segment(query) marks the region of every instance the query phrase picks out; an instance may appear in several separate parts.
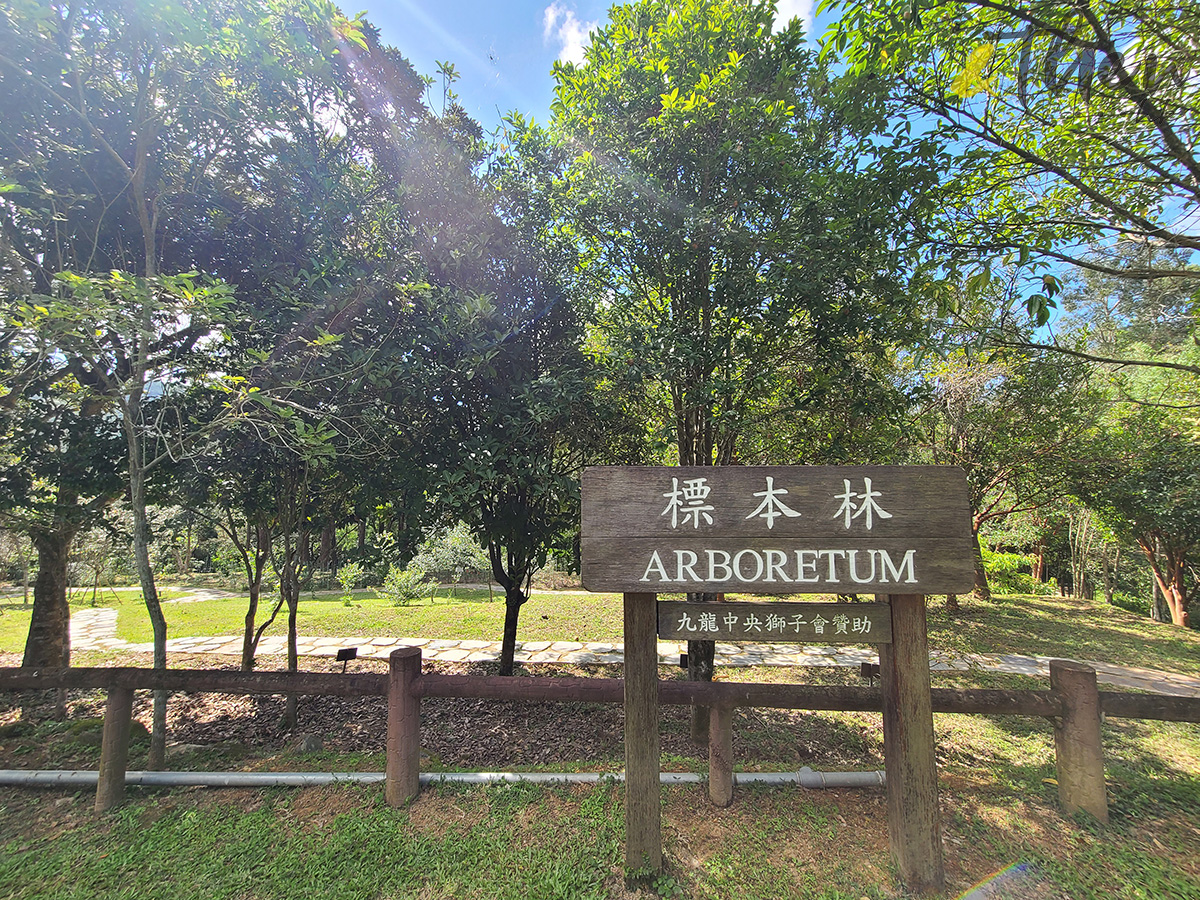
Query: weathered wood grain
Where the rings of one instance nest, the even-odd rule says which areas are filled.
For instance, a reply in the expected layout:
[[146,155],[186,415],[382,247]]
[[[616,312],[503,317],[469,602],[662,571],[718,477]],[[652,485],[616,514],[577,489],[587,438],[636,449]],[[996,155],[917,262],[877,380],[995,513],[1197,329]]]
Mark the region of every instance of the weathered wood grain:
[[106,703],[97,789],[94,808],[99,815],[119,805],[124,799],[126,774],[132,715],[133,689],[116,687],[109,689]]
[[[584,471],[581,556],[583,585],[590,591],[747,591],[761,593],[807,593],[877,591],[940,593],[967,591],[974,584],[966,478],[961,469],[929,466],[903,467],[733,467],[695,468],[663,467],[594,467]],[[682,490],[696,484],[709,493],[684,502]],[[865,514],[868,479],[872,501],[870,529]],[[847,487],[857,499],[843,512]],[[760,513],[759,507],[770,500],[774,505]]]
[[709,707],[709,775],[708,779],[710,800],[717,806],[722,808],[730,806],[733,799],[733,779],[735,762],[733,758],[732,741],[733,707],[727,704]]
[[368,673],[249,672],[200,669],[170,669],[162,670],[128,667],[81,668],[37,669],[16,668],[0,669],[0,690],[29,690],[127,687],[133,689],[161,689],[173,692],[206,692],[236,694],[270,694],[292,693],[351,697],[384,695],[387,689],[387,675]]
[[885,603],[833,603],[768,601],[753,603],[694,603],[659,601],[658,606],[658,635],[670,639],[803,643],[812,644],[887,643],[891,638],[890,608]]
[[880,645],[880,661],[889,840],[901,882],[912,892],[923,895],[943,892],[945,880],[928,657],[925,600],[924,595],[891,595],[893,643]]
[[414,690],[415,683],[420,679],[422,654],[419,648],[399,648],[391,652],[389,658],[385,793],[386,802],[391,806],[398,807],[416,798],[419,791],[420,726],[420,698]]
[[655,633],[656,595],[643,593],[625,593],[624,598],[625,676],[624,686],[626,782],[625,786],[626,866],[631,870],[658,872],[662,867],[661,806],[657,660],[657,642]]
[[1063,713],[1055,724],[1055,753],[1059,800],[1065,812],[1069,814],[1082,810],[1092,815],[1102,824],[1109,821],[1104,771],[1104,762],[1100,720],[1101,710],[1095,670],[1084,664],[1063,660],[1051,660],[1049,666],[1051,686],[1063,699]]

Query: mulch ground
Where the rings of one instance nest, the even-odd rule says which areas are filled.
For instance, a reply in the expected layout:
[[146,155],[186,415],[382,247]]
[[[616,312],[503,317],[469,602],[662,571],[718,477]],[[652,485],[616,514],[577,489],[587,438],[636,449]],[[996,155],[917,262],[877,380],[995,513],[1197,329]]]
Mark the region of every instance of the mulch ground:
[[[422,702],[422,767],[490,771],[584,766],[605,769],[623,767],[624,714],[620,704],[510,702],[438,698]],[[284,728],[284,697],[205,694],[172,694],[168,706],[168,747],[219,750],[232,762],[240,757],[245,767],[275,767],[271,756],[317,738],[325,751],[344,754],[382,754],[386,738],[386,698],[300,697],[298,727]],[[880,767],[878,724],[865,715],[859,723],[786,710],[743,710],[735,727],[735,752],[740,768],[764,760],[793,771],[801,766]],[[65,741],[19,747],[20,758],[10,758],[13,742],[0,739],[0,767],[18,768],[94,767],[94,753],[78,746],[68,728]],[[707,767],[707,749],[691,743],[689,708],[665,706],[660,709],[662,750],[672,769],[696,771]],[[0,696],[0,726],[20,720],[48,720],[56,717],[56,696],[46,691]],[[622,677],[622,666],[591,667],[536,665],[513,676]],[[68,722],[103,717],[104,692],[79,691],[68,697]],[[209,654],[170,656],[171,668],[237,669],[234,658]],[[497,664],[425,663],[426,673],[496,675]],[[149,666],[149,657],[143,654],[105,655],[104,666]],[[137,692],[133,717],[149,728],[151,717],[150,693]],[[308,657],[300,662],[305,671],[340,672],[343,666],[329,659]],[[355,660],[349,670],[387,672],[383,660]],[[283,668],[283,658],[261,657],[258,670]],[[19,666],[20,656],[0,653],[0,666]],[[81,653],[76,665],[98,664]],[[744,680],[750,670],[740,669],[729,677]],[[371,760],[362,767],[382,769],[382,760]],[[861,732],[846,741],[847,728]],[[130,767],[138,765],[135,746]]]

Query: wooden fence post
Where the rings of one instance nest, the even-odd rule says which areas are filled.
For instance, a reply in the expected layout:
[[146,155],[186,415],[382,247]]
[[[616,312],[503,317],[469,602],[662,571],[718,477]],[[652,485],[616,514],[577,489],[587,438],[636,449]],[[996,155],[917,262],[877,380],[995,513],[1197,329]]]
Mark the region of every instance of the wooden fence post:
[[726,704],[719,704],[710,707],[709,728],[709,790],[710,800],[718,807],[728,807],[733,801],[733,765],[732,736],[733,706]]
[[662,866],[661,823],[660,749],[658,695],[657,618],[656,593],[625,593],[623,599],[625,680],[624,684],[626,769],[625,778],[626,865],[629,870],[659,872]]
[[420,747],[420,698],[414,694],[414,686],[421,673],[422,652],[419,647],[403,647],[392,651],[389,657],[388,702],[385,790],[386,803],[396,808],[415,798],[419,791]]
[[1049,666],[1051,688],[1062,697],[1063,714],[1055,723],[1056,766],[1059,800],[1065,812],[1085,811],[1106,825],[1109,819],[1104,776],[1104,764],[1100,722],[1100,702],[1095,669],[1080,663],[1064,660],[1051,660]]
[[881,678],[889,840],[901,881],[909,890],[923,895],[943,892],[945,880],[933,726],[925,599],[924,595],[891,595],[892,643],[879,645]]
[[104,813],[119,805],[124,799],[126,774],[132,717],[133,689],[112,686],[108,690],[102,737],[102,741],[95,807],[96,813]]

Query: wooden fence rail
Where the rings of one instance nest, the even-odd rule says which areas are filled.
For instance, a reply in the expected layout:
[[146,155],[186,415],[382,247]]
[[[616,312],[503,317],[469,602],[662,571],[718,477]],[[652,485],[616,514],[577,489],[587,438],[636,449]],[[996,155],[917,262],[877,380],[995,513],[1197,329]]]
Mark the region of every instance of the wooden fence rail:
[[[386,795],[389,803],[400,805],[416,795],[419,771],[419,706],[422,698],[462,698],[513,701],[619,703],[624,701],[625,679],[565,677],[490,677],[420,674],[420,648],[402,648],[393,652],[389,674],[290,673],[210,670],[122,668],[0,669],[0,691],[71,689],[103,689],[108,691],[95,810],[103,813],[123,800],[133,690],[165,690],[184,693],[297,694],[388,698],[388,722]],[[1056,721],[1056,759],[1059,767],[1060,799],[1068,810],[1084,809],[1105,820],[1098,708],[1105,716],[1200,722],[1200,698],[1096,691],[1094,670],[1076,663],[1052,662],[1052,690],[937,689],[930,691],[933,712],[1050,717]],[[861,711],[881,711],[882,699],[879,688],[726,682],[658,681],[659,703],[677,705],[704,704],[713,709],[710,745],[710,797],[720,806],[732,800],[731,714],[734,707]]]
[[[389,675],[372,673],[244,672],[227,670],[119,668],[46,669],[0,668],[0,691],[121,688],[192,693],[331,695],[345,697],[387,696]],[[659,700],[666,705],[715,705],[833,711],[881,711],[881,690],[867,687],[711,682],[659,681]],[[424,674],[414,679],[412,693],[418,697],[504,700],[508,701],[621,703],[625,680],[616,678],[554,677],[513,677]],[[1061,696],[1053,690],[935,689],[931,691],[933,712],[1054,717],[1063,713]],[[1101,709],[1106,717],[1200,722],[1200,698],[1098,691]]]

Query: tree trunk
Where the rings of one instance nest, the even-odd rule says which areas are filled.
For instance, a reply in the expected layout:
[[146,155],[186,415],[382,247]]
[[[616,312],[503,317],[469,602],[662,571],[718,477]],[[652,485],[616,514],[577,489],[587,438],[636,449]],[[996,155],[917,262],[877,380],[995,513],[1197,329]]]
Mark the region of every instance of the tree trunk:
[[32,615],[22,665],[26,667],[47,668],[66,667],[70,665],[69,610],[67,595],[67,578],[69,551],[75,532],[73,528],[60,528],[52,530],[30,532],[38,554],[38,572],[34,586]]
[[973,598],[978,601],[986,602],[991,600],[991,592],[984,566],[978,529],[975,528],[972,535],[972,544],[974,563],[974,579]]
[[[145,472],[141,464],[140,446],[135,453],[136,437],[131,434],[128,439],[131,446],[130,475],[131,510],[133,521],[133,549],[135,566],[153,632],[153,668],[164,670],[167,666],[166,642],[167,638],[167,626],[157,591],[149,555],[150,530],[146,511],[145,488]],[[165,763],[167,691],[154,691],[150,751],[146,768],[152,770],[162,769]]]
[[[153,633],[153,668],[164,670],[167,666],[166,642],[167,638],[167,625],[158,595],[149,557],[149,527],[146,515],[144,495],[144,475],[131,475],[131,493],[136,499],[131,504],[134,523],[133,532],[133,545],[135,564]],[[146,767],[151,770],[161,770],[165,764],[167,691],[154,691],[150,751]]]
[[244,620],[244,626],[240,669],[244,672],[253,671],[255,659],[256,643],[254,639],[255,633],[255,623],[259,602],[261,582],[250,583],[247,611]]
[[1161,623],[1170,621],[1170,611],[1168,606],[1160,591],[1157,579],[1152,572],[1151,577],[1152,597],[1150,603],[1150,616],[1153,621]]
[[241,663],[241,671],[253,671],[255,655],[261,632],[256,632],[255,623],[261,593],[262,577],[266,559],[270,551],[270,535],[268,530],[261,526],[253,527],[254,539],[253,557],[251,554],[249,540],[250,536],[248,527],[247,545],[243,550],[243,559],[248,581],[249,597],[247,613],[245,617]]
[[1157,535],[1146,538],[1138,538],[1138,542],[1149,561],[1153,579],[1170,613],[1171,622],[1176,626],[1190,627],[1190,616],[1188,608],[1188,597],[1185,585],[1185,574],[1187,570],[1186,552],[1167,545],[1163,547]]
[[[289,593],[288,604],[288,623],[287,664],[289,672],[298,672],[298,664],[297,617],[298,611],[299,587],[297,583],[294,591]],[[285,710],[283,724],[285,729],[292,730],[298,728],[298,696],[294,693],[288,693],[286,697]]]
[[1114,597],[1117,574],[1117,566],[1119,562],[1119,547],[1115,559],[1110,559],[1107,546],[1101,553],[1101,572],[1102,584],[1106,603],[1112,605]]
[[[300,550],[307,542],[308,536],[301,531],[294,544],[292,534],[284,535],[284,561],[280,571],[280,588],[288,609],[287,668],[289,672],[298,672],[298,645],[297,622],[300,591],[299,562]],[[292,730],[298,726],[298,699],[296,694],[287,694],[283,725],[285,729]]]
[[526,602],[527,598],[519,586],[510,581],[505,591],[505,602],[506,606],[499,675],[510,676],[514,674],[514,665],[515,649],[520,608]]
[[[688,664],[687,669],[689,681],[712,682],[715,668],[715,641],[690,640],[687,642]],[[708,706],[695,705],[693,709],[691,720],[690,733],[693,743],[704,746],[708,744],[709,736],[710,710]],[[724,599],[724,595],[716,593],[689,593],[686,600],[697,602],[715,602]]]
[[319,539],[319,549],[318,568],[326,571],[334,568],[335,534],[334,524],[329,523],[322,527]]
[[23,606],[29,607],[30,603],[30,577],[29,554],[22,547],[23,591]]
[[958,615],[961,611],[961,607],[956,593],[946,594],[946,608],[948,613],[952,615]]
[[1171,585],[1170,590],[1166,597],[1173,624],[1184,628],[1190,628],[1190,615],[1186,597],[1182,589],[1177,585]]

